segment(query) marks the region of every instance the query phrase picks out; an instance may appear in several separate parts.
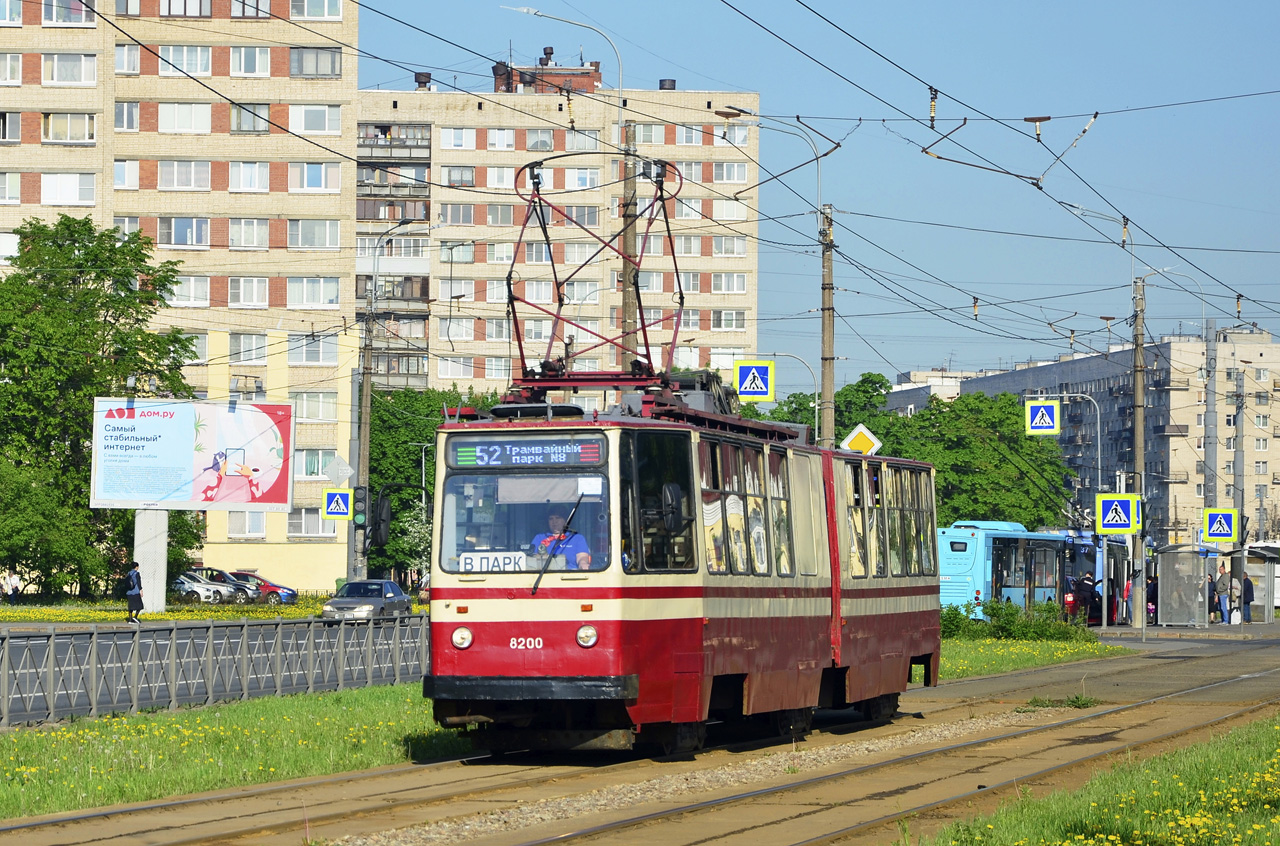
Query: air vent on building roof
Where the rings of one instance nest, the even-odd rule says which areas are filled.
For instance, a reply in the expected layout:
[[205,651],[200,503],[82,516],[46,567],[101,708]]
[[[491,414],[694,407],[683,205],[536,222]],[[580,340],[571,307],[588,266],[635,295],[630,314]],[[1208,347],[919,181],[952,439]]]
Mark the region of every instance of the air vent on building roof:
[[429,88],[432,80],[432,74],[429,72],[415,72],[414,79],[418,90],[423,90]]
[[676,90],[676,80],[669,78],[659,79],[659,90],[670,91]]

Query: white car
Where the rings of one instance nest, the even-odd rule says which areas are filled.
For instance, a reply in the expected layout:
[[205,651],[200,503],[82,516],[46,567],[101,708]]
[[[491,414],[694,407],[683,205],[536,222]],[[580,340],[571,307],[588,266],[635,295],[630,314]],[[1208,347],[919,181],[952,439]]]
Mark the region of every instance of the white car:
[[212,582],[193,573],[188,572],[177,577],[172,585],[173,589],[183,600],[194,603],[199,602],[209,604],[220,604],[234,600],[235,590],[228,586]]

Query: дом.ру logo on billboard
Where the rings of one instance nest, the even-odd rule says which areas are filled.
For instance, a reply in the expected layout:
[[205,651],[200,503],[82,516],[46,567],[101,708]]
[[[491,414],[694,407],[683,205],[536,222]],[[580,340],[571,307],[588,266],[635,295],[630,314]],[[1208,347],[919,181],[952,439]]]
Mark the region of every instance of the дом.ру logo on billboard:
[[140,410],[130,407],[126,408],[116,408],[108,409],[105,415],[105,419],[144,419],[148,418],[171,419],[176,415],[174,411],[149,410],[145,409]]

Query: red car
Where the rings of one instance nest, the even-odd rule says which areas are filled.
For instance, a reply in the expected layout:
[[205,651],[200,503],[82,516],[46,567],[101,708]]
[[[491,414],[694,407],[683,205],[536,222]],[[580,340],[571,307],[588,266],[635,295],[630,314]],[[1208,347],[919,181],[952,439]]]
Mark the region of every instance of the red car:
[[298,599],[298,591],[269,581],[256,574],[245,571],[234,571],[231,575],[235,578],[253,585],[262,592],[263,602],[270,605],[291,604],[296,603]]

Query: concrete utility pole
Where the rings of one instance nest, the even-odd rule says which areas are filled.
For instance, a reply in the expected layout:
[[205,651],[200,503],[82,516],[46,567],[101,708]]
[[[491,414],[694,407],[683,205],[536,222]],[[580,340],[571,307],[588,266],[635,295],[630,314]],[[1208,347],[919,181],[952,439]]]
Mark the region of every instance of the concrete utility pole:
[[[1233,507],[1242,518],[1245,513],[1245,469],[1244,465],[1245,459],[1244,441],[1246,432],[1245,421],[1244,367],[1248,362],[1236,361],[1234,397],[1235,448],[1233,458]],[[1239,539],[1242,545],[1246,540],[1242,532]]]
[[1203,505],[1207,508],[1218,507],[1217,449],[1218,425],[1216,396],[1217,390],[1217,347],[1216,320],[1205,320],[1206,364],[1205,416],[1203,478]]
[[[621,248],[623,259],[620,279],[622,286],[622,313],[621,326],[624,337],[621,345],[632,356],[638,351],[636,335],[638,302],[636,291],[637,268],[631,263],[637,259],[637,239],[638,221],[636,195],[636,160],[634,155],[635,145],[635,121],[626,120],[622,125],[623,167],[624,179],[621,216],[624,227]],[[623,361],[620,369],[627,372],[630,368],[630,361]]]
[[[1144,493],[1145,455],[1145,353],[1144,345],[1145,276],[1134,278],[1133,298],[1135,314],[1134,327],[1134,362],[1133,366],[1134,410],[1134,451],[1133,466],[1134,486],[1131,492],[1137,494],[1141,503]],[[1145,593],[1146,566],[1142,532],[1135,532],[1132,562],[1136,568],[1140,568],[1143,575],[1140,585]],[[1140,616],[1141,623],[1140,627],[1145,640],[1146,616],[1145,611]],[[1144,525],[1151,519],[1144,506],[1142,513]],[[1133,606],[1138,607],[1140,603],[1136,600]]]
[[821,221],[819,236],[822,246],[821,365],[821,428],[817,445],[829,448],[834,448],[835,419],[834,408],[834,300],[833,255],[834,245],[832,235],[833,222],[832,218],[833,206],[824,203],[821,207]]

